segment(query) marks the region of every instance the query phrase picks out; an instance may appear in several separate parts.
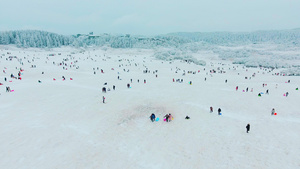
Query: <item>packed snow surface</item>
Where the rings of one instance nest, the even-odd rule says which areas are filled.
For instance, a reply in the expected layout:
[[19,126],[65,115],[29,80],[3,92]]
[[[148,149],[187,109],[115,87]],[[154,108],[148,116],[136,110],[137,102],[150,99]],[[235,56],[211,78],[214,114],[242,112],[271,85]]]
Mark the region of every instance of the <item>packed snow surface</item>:
[[[300,104],[300,91],[295,89],[300,86],[300,76],[284,76],[279,69],[249,68],[203,54],[195,57],[207,61],[205,66],[183,61],[162,61],[153,57],[154,51],[149,49],[93,49],[81,50],[73,48],[59,48],[48,51],[41,49],[22,49],[9,46],[0,46],[0,84],[0,126],[0,168],[11,169],[29,168],[62,169],[87,168],[119,169],[123,168],[138,169],[169,169],[219,168],[256,169],[293,169],[300,168]],[[171,122],[164,122],[164,116],[171,113],[174,118]],[[153,112],[160,121],[151,122],[149,117]],[[246,126],[249,122],[251,127],[249,133],[246,133]],[[270,115],[273,107],[278,115]],[[218,115],[217,108],[221,108],[222,115]],[[6,87],[10,87],[11,92],[6,92]],[[104,86],[108,92],[101,92]],[[17,79],[19,71],[21,79]],[[212,106],[214,111],[209,113]],[[187,115],[191,119],[184,119]],[[262,92],[261,97],[257,95]]]

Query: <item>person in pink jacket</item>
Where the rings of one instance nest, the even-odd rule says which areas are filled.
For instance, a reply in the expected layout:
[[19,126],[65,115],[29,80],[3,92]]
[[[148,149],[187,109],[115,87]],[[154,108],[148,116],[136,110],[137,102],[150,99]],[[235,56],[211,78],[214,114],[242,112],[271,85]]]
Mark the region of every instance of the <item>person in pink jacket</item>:
[[170,114],[169,113],[168,119],[169,117],[169,122],[172,121],[173,116]]

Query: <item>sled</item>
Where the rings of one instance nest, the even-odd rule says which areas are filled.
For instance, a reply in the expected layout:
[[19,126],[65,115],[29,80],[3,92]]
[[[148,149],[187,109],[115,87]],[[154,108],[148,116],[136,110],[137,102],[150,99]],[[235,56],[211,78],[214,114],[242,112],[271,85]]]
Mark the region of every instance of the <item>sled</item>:
[[274,113],[274,115],[277,115],[277,113]]
[[158,116],[155,121],[159,121],[159,120]]
[[163,120],[166,121],[166,119]]

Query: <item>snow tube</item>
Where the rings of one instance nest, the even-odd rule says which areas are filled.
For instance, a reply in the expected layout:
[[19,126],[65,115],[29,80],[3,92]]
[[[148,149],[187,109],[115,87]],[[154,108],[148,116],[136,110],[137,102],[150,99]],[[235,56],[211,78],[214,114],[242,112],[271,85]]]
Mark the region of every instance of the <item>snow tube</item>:
[[277,115],[277,113],[274,113],[274,115]]
[[73,80],[71,77],[70,80]]
[[11,92],[14,92],[14,90],[11,90]]
[[159,121],[159,120],[158,116],[155,121]]
[[163,120],[166,121],[166,119]]
[[283,94],[283,96],[286,96],[286,94]]
[[53,78],[54,81],[57,79]]
[[260,94],[265,94],[262,92],[260,92]]

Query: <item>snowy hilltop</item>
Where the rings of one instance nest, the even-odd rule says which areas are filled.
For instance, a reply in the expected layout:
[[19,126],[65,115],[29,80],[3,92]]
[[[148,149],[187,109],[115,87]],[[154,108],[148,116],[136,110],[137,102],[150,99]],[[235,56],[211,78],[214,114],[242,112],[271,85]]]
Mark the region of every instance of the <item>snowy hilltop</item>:
[[299,46],[300,44],[300,29],[295,29],[291,30],[263,31],[237,33],[229,32],[193,33],[183,32],[154,36],[131,35],[127,34],[123,35],[121,34],[117,35],[109,34],[93,35],[93,33],[85,34],[80,34],[69,36],[56,34],[43,31],[30,30],[12,31],[0,32],[0,44],[4,45],[13,44],[17,45],[19,47],[33,47],[42,48],[49,47],[47,48],[66,46],[84,47],[92,45],[97,46],[102,46],[107,45],[113,48],[144,48],[167,47],[174,47],[179,48],[183,45],[189,43],[200,42],[217,45],[244,45],[262,43],[271,43],[292,45]]

